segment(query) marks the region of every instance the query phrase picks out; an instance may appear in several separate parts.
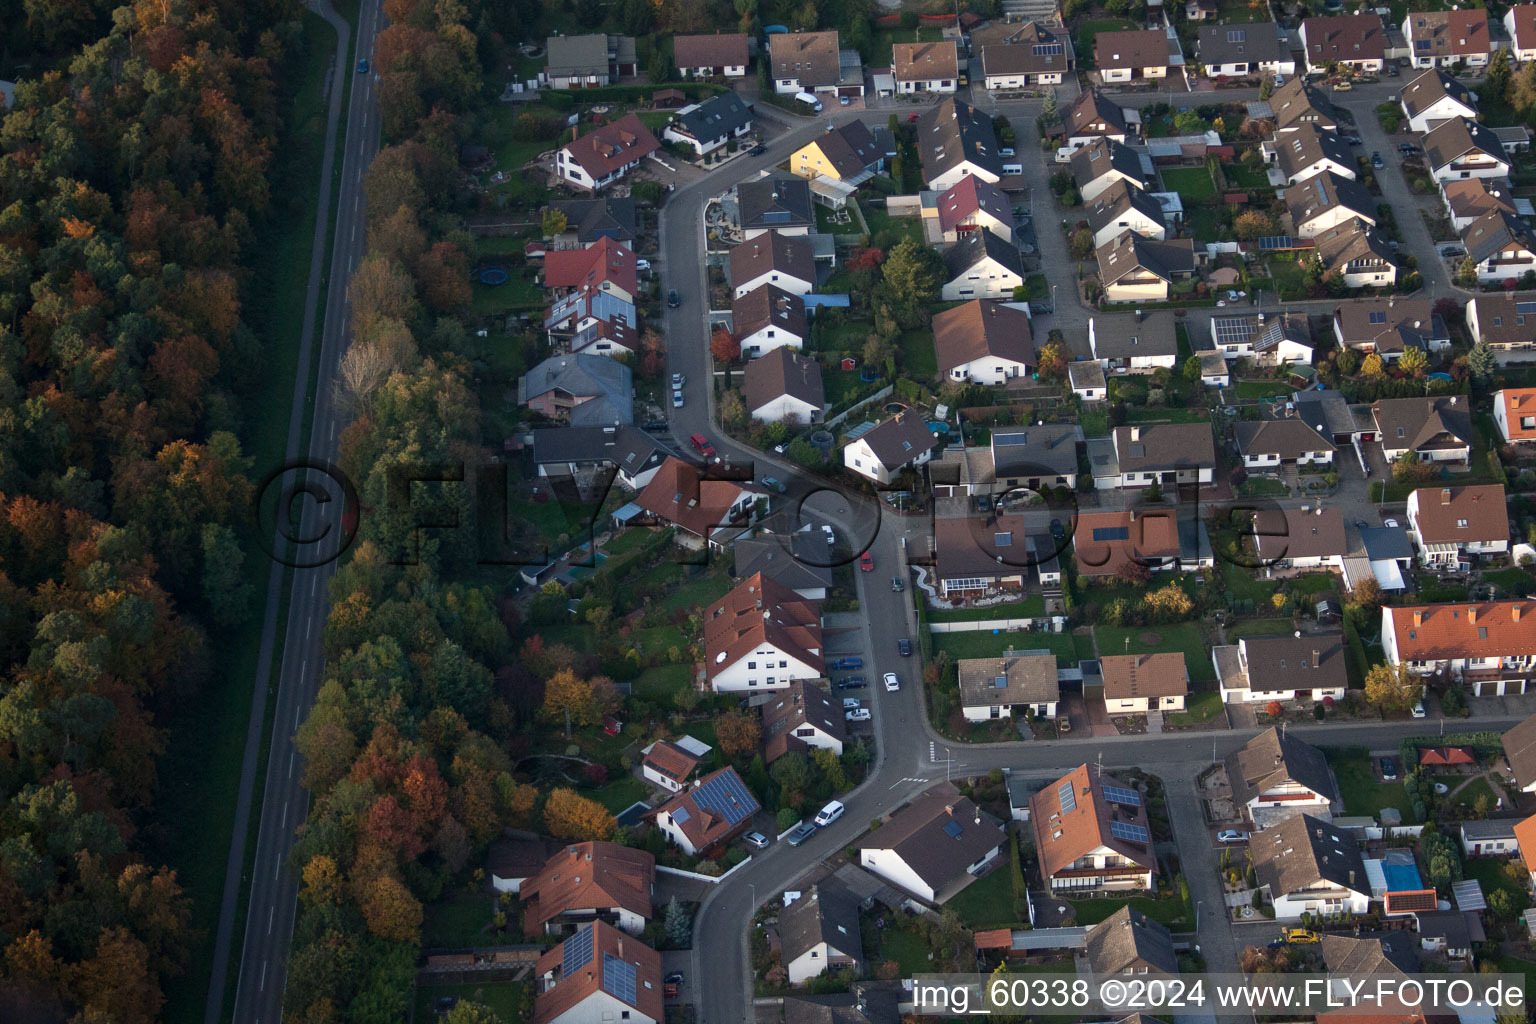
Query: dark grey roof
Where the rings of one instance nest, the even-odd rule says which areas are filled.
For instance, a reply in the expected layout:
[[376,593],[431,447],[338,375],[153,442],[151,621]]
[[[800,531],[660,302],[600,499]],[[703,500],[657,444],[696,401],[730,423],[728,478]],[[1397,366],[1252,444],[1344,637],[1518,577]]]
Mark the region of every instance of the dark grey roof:
[[1120,426],[1113,429],[1114,446],[1121,473],[1168,471],[1206,467],[1214,468],[1216,463],[1214,440],[1209,422],[1162,423],[1145,426]]
[[959,795],[952,786],[945,785],[926,792],[905,808],[897,812],[879,830],[868,833],[853,845],[859,849],[891,850],[936,893],[940,894],[965,879],[967,868],[1004,842],[1006,835],[997,819],[976,807],[969,798]]
[[1467,398],[1460,396],[1441,396],[1426,398],[1380,399],[1371,408],[1381,435],[1380,439],[1385,447],[1395,450],[1399,447],[1426,450],[1464,447],[1472,444],[1473,434]]
[[963,162],[967,161],[1000,177],[1002,173],[1002,164],[991,118],[967,104],[954,98],[947,98],[920,116],[917,125],[916,139],[925,181],[930,182]]
[[1287,181],[1325,159],[1346,170],[1356,165],[1343,139],[1333,132],[1321,129],[1313,124],[1302,124],[1292,130],[1278,134],[1271,142],[1279,168]]
[[815,225],[815,215],[808,181],[797,176],[771,175],[765,178],[741,183],[737,188],[741,226],[745,229],[806,227]]
[[1326,437],[1354,432],[1354,422],[1348,408],[1347,400],[1338,391],[1315,391],[1295,392],[1293,399],[1298,417],[1311,425]]
[[1422,142],[1428,165],[1432,171],[1438,169],[1471,152],[1481,152],[1508,163],[1501,141],[1491,129],[1477,122],[1453,117],[1424,135]]
[[618,426],[570,426],[533,430],[533,459],[536,464],[572,462],[582,463],[609,462],[631,476],[660,465],[668,456],[676,454],[649,434],[631,425],[626,424]]
[[1234,430],[1240,454],[1278,454],[1282,460],[1294,460],[1307,452],[1336,450],[1332,440],[1325,437],[1309,424],[1298,418],[1239,422]]
[[745,102],[735,93],[731,92],[713,96],[674,115],[677,129],[698,141],[708,141],[732,134],[751,124],[752,112]]
[[1074,424],[1038,424],[1011,428],[999,427],[992,432],[991,441],[995,478],[1003,479],[1038,475],[1042,467],[1058,475],[1071,475],[1078,471],[1077,445],[1081,439],[1081,428]]
[[737,339],[744,338],[765,327],[771,326],[785,331],[799,341],[805,339],[808,333],[806,312],[803,298],[771,284],[765,284],[732,301],[732,327]]
[[1097,314],[1091,318],[1092,353],[1098,359],[1106,359],[1176,355],[1178,351],[1175,317],[1171,311],[1155,311],[1149,314],[1121,313]]
[[[1234,803],[1240,807],[1246,806],[1254,797],[1288,781],[1301,785],[1332,800],[1337,800],[1337,793],[1326,759],[1319,749],[1293,737],[1282,736],[1277,728],[1272,727],[1226,758],[1225,764]],[[1342,646],[1340,635],[1332,634],[1321,638],[1247,638],[1244,642],[1252,675],[1257,657],[1261,670],[1271,668],[1277,671],[1294,673],[1301,663],[1310,663],[1311,649],[1318,648],[1321,661],[1331,658],[1339,663],[1339,681],[1343,685]],[[1268,686],[1262,677],[1254,683],[1254,689],[1279,689],[1278,681]],[[1282,667],[1287,652],[1291,663],[1288,669]],[[1272,644],[1276,640],[1292,641],[1290,645]]]
[[909,412],[899,414],[884,421],[858,439],[867,443],[876,456],[885,467],[893,468],[905,465],[934,447],[937,439],[921,416]]
[[1176,239],[1164,242],[1151,239],[1126,231],[1117,238],[1097,248],[1097,258],[1100,276],[1106,288],[1132,273],[1139,267],[1148,271],[1170,282],[1178,275],[1192,274],[1197,264],[1193,241],[1189,239]]
[[821,538],[803,530],[788,536],[768,536],[737,539],[733,545],[733,576],[743,579],[761,573],[792,590],[829,588],[834,584],[831,567],[816,564],[817,560],[826,561],[825,544]]
[[1294,224],[1298,229],[1331,209],[1343,207],[1361,218],[1373,223],[1377,221],[1377,200],[1363,184],[1327,170],[1320,174],[1285,188],[1283,196]]
[[571,422],[583,425],[617,422],[633,422],[631,371],[627,366],[607,357],[579,353],[550,357],[528,371],[519,382],[519,403],[554,390],[562,391],[573,396],[601,400],[585,402],[571,410]]
[[1414,914],[1418,934],[1423,938],[1436,938],[1443,939],[1449,949],[1468,949],[1471,945],[1471,937],[1465,916],[1461,910],[1448,910],[1446,911],[1418,912]]
[[567,230],[574,230],[580,243],[585,246],[605,236],[610,237],[617,241],[634,242],[637,230],[637,218],[634,198],[626,196],[576,200],[553,201],[550,205],[567,216]]
[[775,348],[749,363],[743,375],[741,393],[746,402],[748,415],[779,398],[786,395],[802,400],[819,411],[825,407],[824,392],[820,366],[814,358],[797,354],[790,345]]
[[1432,68],[1417,77],[1405,86],[1401,95],[1401,101],[1409,117],[1414,117],[1441,99],[1448,97],[1476,113],[1477,101],[1469,89],[1455,78],[1438,68]]
[[1228,24],[1213,25],[1203,24],[1198,27],[1197,54],[1202,64],[1213,65],[1249,62],[1290,61],[1289,46],[1281,40],[1279,26],[1271,20],[1242,25]]
[[801,896],[780,913],[779,929],[785,963],[790,962],[823,941],[843,955],[862,960],[863,956],[858,917],[858,900],[834,877],[830,877],[804,891]]
[[1161,204],[1145,190],[1131,186],[1122,179],[1116,181],[1096,197],[1089,208],[1088,222],[1090,229],[1096,233],[1106,226],[1118,220],[1134,209],[1157,224],[1164,224],[1164,217]]
[[813,140],[841,177],[845,179],[856,176],[879,162],[885,155],[883,147],[869,127],[862,122],[855,120],[836,128],[831,128]]
[[[1069,109],[1064,121],[1067,137],[1086,134],[1126,134],[1128,129],[1123,110],[1118,103],[1107,99],[1095,88],[1091,87],[1083,91]],[[1097,125],[1105,125],[1101,131]]]
[[1371,889],[1357,840],[1348,832],[1339,829],[1330,823],[1304,813],[1289,818],[1252,836],[1249,849],[1258,883],[1269,888],[1273,899],[1327,882],[1368,896]]
[[1098,924],[1089,928],[1086,937],[1086,955],[1093,972],[1098,975],[1116,975],[1128,970],[1139,974],[1143,965],[1148,970],[1171,974],[1178,973],[1178,962],[1169,928],[1128,906],[1121,908]]
[[1139,154],[1128,145],[1106,137],[1101,137],[1078,149],[1070,158],[1069,166],[1079,190],[1114,170],[1132,178],[1141,187],[1145,187],[1145,171]]
[[982,228],[962,235],[961,240],[946,251],[943,256],[947,272],[951,280],[959,277],[976,264],[989,256],[1007,269],[1023,277],[1024,270],[1018,247],[988,229]]
[[1483,215],[1466,227],[1461,236],[1468,255],[1475,263],[1480,263],[1508,248],[1530,251],[1536,251],[1536,238],[1525,220],[1512,216],[1504,210],[1493,210]]
[[1514,827],[1520,819],[1514,818],[1467,820],[1460,822],[1460,830],[1463,837],[1472,840],[1483,840],[1514,837]]
[[1368,560],[1385,560],[1408,559],[1413,557],[1413,549],[1407,530],[1403,528],[1369,527],[1360,529],[1361,538]]
[[855,982],[852,993],[809,996],[796,995],[786,996],[783,1001],[783,1024],[899,1024],[901,1017],[898,1007],[903,998],[909,998],[895,982]]

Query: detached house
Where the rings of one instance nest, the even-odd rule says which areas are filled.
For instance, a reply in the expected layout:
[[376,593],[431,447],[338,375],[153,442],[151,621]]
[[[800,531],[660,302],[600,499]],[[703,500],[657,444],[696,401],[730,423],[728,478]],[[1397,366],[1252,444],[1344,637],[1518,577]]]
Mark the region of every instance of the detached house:
[[891,817],[880,829],[868,833],[854,844],[860,866],[902,890],[932,904],[943,904],[970,884],[997,858],[1007,837],[1000,823],[947,784],[929,790]]
[[709,855],[749,828],[753,816],[762,808],[733,768],[727,767],[714,772],[651,812],[659,829],[688,856]]
[[1463,396],[1451,395],[1429,398],[1382,399],[1373,404],[1372,411],[1385,457],[1390,461],[1411,450],[1426,462],[1457,462],[1468,465],[1473,436],[1467,399]]
[[957,44],[952,40],[929,43],[893,43],[891,70],[897,94],[934,93],[954,93],[959,81],[959,58]]
[[771,175],[741,183],[737,188],[739,219],[744,239],[749,241],[771,231],[781,236],[805,236],[817,225],[810,187],[804,179]]
[[1386,31],[1380,15],[1374,13],[1304,18],[1299,30],[1308,72],[1325,72],[1329,65],[1335,63],[1356,73],[1378,73],[1385,67]]
[[791,173],[808,179],[822,176],[851,185],[858,185],[883,168],[885,153],[872,131],[861,121],[854,120],[835,128],[831,127],[791,155],[788,166]]
[[663,130],[663,139],[668,142],[675,142],[690,147],[698,157],[719,150],[730,141],[747,135],[753,128],[752,112],[745,102],[734,93],[725,93],[679,109]]
[[1512,187],[1509,182],[1499,179],[1470,178],[1443,181],[1439,183],[1441,194],[1450,217],[1452,228],[1459,234],[1463,232],[1473,223],[1488,213],[1501,212],[1514,216],[1518,211],[1512,201]]
[[1169,299],[1173,283],[1191,278],[1196,270],[1197,260],[1192,239],[1155,241],[1125,230],[1117,239],[1097,248],[1098,274],[1107,302],[1160,302]]
[[1404,88],[1401,97],[1401,104],[1410,127],[1414,132],[1426,133],[1445,121],[1455,118],[1476,119],[1478,115],[1476,95],[1457,79],[1435,67],[1418,76]]
[[803,92],[857,96],[863,95],[862,66],[856,81],[851,73],[845,73],[841,57],[837,31],[822,32],[801,32],[776,34],[769,37],[769,66],[775,92],[781,95]]
[[732,481],[712,478],[706,472],[683,460],[669,456],[656,471],[655,475],[639,494],[634,503],[637,513],[644,513],[656,522],[676,526],[678,544],[697,549],[715,543],[714,533],[719,529],[745,518],[758,497],[757,493],[740,487]]
[[[1139,564],[1152,571],[1181,569],[1186,563],[1186,555],[1192,556],[1189,567],[1194,569],[1199,559],[1198,545],[1192,550],[1183,537],[1184,529],[1175,512],[1170,509],[1148,511],[1128,510],[1078,514],[1072,541],[1079,574],[1086,577],[1118,576],[1132,564]],[[1192,520],[1192,526],[1204,526]]]
[[764,284],[732,300],[733,335],[740,346],[743,357],[754,359],[780,348],[802,349],[808,333],[808,325],[804,302],[801,296],[772,284]]
[[589,842],[572,844],[546,862],[540,871],[521,885],[525,927],[532,933],[555,931],[559,926],[599,919],[631,934],[639,934],[652,915],[655,868],[655,858],[648,852],[609,842]]
[[1168,488],[1181,484],[1210,484],[1216,460],[1214,442],[1208,422],[1162,423],[1145,426],[1122,426],[1114,428],[1112,435],[1115,454],[1119,470],[1119,487],[1127,489],[1147,487],[1156,482]]
[[1428,353],[1440,352],[1451,347],[1450,333],[1443,320],[1433,314],[1431,303],[1428,299],[1390,297],[1343,300],[1336,308],[1333,319],[1334,334],[1340,346],[1352,348],[1363,353],[1377,353],[1387,364],[1397,360],[1407,348],[1415,348]]
[[1160,79],[1167,76],[1170,64],[1170,47],[1168,34],[1160,29],[1097,32],[1093,38],[1095,62],[1104,83],[1128,82],[1137,79]]
[[956,99],[946,98],[937,105],[921,114],[916,125],[916,143],[926,184],[930,190],[944,192],[968,175],[973,175],[991,184],[997,183],[1002,178],[1002,163],[991,117]]
[[672,793],[680,792],[687,786],[700,762],[702,755],[694,750],[701,748],[705,754],[709,748],[688,737],[683,737],[694,749],[685,749],[681,744],[658,739],[642,751],[642,775],[646,780]]
[[1301,637],[1249,637],[1241,639],[1238,644],[1214,647],[1212,654],[1224,703],[1262,703],[1297,700],[1317,703],[1326,698],[1342,701],[1348,686],[1342,639],[1339,634],[1320,634]]
[[1008,242],[1013,243],[1015,228],[1012,206],[1008,196],[996,186],[974,176],[966,176],[948,190],[938,196],[935,207],[941,233],[945,242],[956,242],[969,233],[985,230]]
[[1108,137],[1096,137],[1074,152],[1068,163],[1076,186],[1085,204],[1092,202],[1117,182],[1138,190],[1147,188],[1147,173],[1140,156],[1129,147]]
[[1278,25],[1270,20],[1242,25],[1220,24],[1199,26],[1195,52],[1208,78],[1241,77],[1253,75],[1281,75],[1289,79],[1295,72],[1295,62],[1288,43],[1283,37]]
[[1453,487],[1420,487],[1409,494],[1407,505],[1409,526],[1419,550],[1419,561],[1427,567],[1454,570],[1462,563],[1471,561],[1473,556],[1503,555],[1509,551],[1509,516],[1503,484]]
[[1319,818],[1300,813],[1252,836],[1249,849],[1259,886],[1270,894],[1277,921],[1298,921],[1302,914],[1327,915],[1342,913],[1362,915],[1370,908],[1371,888],[1357,842],[1352,835]]
[[1275,163],[1285,184],[1293,185],[1326,172],[1351,180],[1357,177],[1355,161],[1343,140],[1336,135],[1313,124],[1300,124],[1287,131],[1279,132],[1271,139],[1264,142],[1261,147],[1264,156]]
[[1011,652],[1001,658],[963,659],[958,661],[958,683],[963,714],[968,721],[986,721],[1012,717],[1016,713],[1054,719],[1060,697],[1056,659],[1051,653],[1031,654]]
[[1282,313],[1268,313],[1261,311],[1254,314],[1233,316],[1214,316],[1211,322],[1212,350],[1220,352],[1224,360],[1251,359],[1260,366],[1311,365],[1313,348],[1305,317]]
[[1027,21],[1022,24],[1005,23],[972,32],[972,48],[980,57],[985,88],[989,90],[1010,90],[1062,83],[1063,75],[1072,69],[1075,56],[1070,36],[1063,30],[1045,26],[1035,21]]
[[1502,438],[1508,443],[1521,443],[1536,442],[1536,388],[1502,389],[1493,395],[1494,418]]
[[710,35],[678,35],[673,37],[674,64],[683,76],[689,78],[724,77],[731,78],[745,77],[749,58],[748,36],[743,33],[721,33]]
[[1103,696],[1108,714],[1146,714],[1153,711],[1177,712],[1184,709],[1189,686],[1188,673],[1183,654],[1176,652],[1104,656],[1100,661],[1103,684]]
[[785,690],[796,680],[822,678],[825,668],[819,602],[808,601],[776,581],[759,573],[742,581],[704,612],[705,674],[714,692]]
[[518,381],[518,403],[541,415],[577,426],[613,426],[633,422],[632,374],[628,366],[600,355],[581,353],[572,355],[550,357],[531,369]]
[[1178,348],[1175,318],[1170,311],[1157,311],[1150,314],[1134,313],[1094,315],[1089,320],[1089,349],[1104,370],[1113,373],[1150,373],[1160,368],[1172,370],[1177,366]]
[[583,191],[595,193],[619,180],[639,166],[640,162],[660,148],[660,143],[632,111],[617,120],[601,126],[562,147],[557,154],[556,169],[562,180]]
[[785,906],[779,916],[779,932],[783,960],[790,984],[797,985],[828,972],[848,968],[860,971],[864,958],[861,941],[858,898],[834,877],[829,877],[805,890]]
[[1514,282],[1529,272],[1536,271],[1536,237],[1527,221],[1499,209],[1487,213],[1469,225],[1462,233],[1462,240],[1468,256],[1474,263],[1478,281],[1482,283]]
[[1024,266],[1018,247],[1012,242],[984,228],[966,233],[957,243],[944,252],[943,259],[949,280],[941,287],[941,299],[948,302],[975,299],[1011,298],[1015,289],[1024,284]]
[[1475,296],[1466,305],[1466,323],[1474,342],[1488,344],[1494,351],[1501,366],[1524,361],[1536,356],[1536,337],[1533,337],[1532,325],[1536,325],[1536,292]]
[[1463,61],[1468,67],[1484,67],[1490,62],[1492,47],[1487,10],[1482,8],[1468,8],[1464,10],[1453,10],[1409,12],[1403,23],[1403,34],[1408,43],[1413,66],[1421,68],[1449,67]]
[[1423,136],[1423,148],[1432,178],[1437,182],[1475,177],[1488,178],[1508,178],[1511,167],[1502,143],[1494,131],[1478,122],[1462,118],[1454,118],[1443,123]]
[[1106,138],[1123,144],[1132,133],[1123,108],[1117,103],[1105,98],[1096,88],[1091,86],[1081,92],[1069,108],[1064,119],[1064,130],[1068,148],[1078,148],[1097,138]]
[[1107,383],[1103,367],[1097,359],[1074,361],[1068,364],[1068,382],[1074,394],[1085,401],[1102,401],[1107,399]]
[[1338,274],[1347,288],[1388,287],[1396,281],[1397,268],[1393,261],[1395,254],[1385,237],[1376,229],[1360,220],[1352,220],[1344,224],[1322,231],[1314,237],[1314,251],[1326,272]]
[[922,417],[912,412],[903,412],[881,422],[873,429],[844,446],[844,465],[856,473],[880,484],[889,484],[903,469],[920,467],[931,459],[937,438]]
[[786,689],[773,695],[762,705],[764,762],[771,764],[786,753],[805,752],[813,748],[830,750],[841,757],[846,739],[845,719],[840,703],[825,690],[806,680],[793,681]]
[[779,347],[749,364],[744,373],[741,389],[749,417],[766,423],[781,422],[807,424],[820,421],[826,408],[820,365],[815,359],[798,355],[788,347]]
[[1357,221],[1374,228],[1378,222],[1376,200],[1365,186],[1354,180],[1325,171],[1284,189],[1283,197],[1297,238],[1314,238],[1332,229],[1348,226],[1352,222]]
[[1331,816],[1330,807],[1339,800],[1337,785],[1323,753],[1313,746],[1272,727],[1253,738],[1242,748],[1227,757],[1224,763],[1232,793],[1232,802],[1248,821],[1261,829],[1302,814],[1327,821]]
[[1509,46],[1512,58],[1518,62],[1536,61],[1536,4],[1524,4],[1510,7],[1504,15],[1503,24],[1510,41]]
[[1130,186],[1123,180],[1115,180],[1088,205],[1088,225],[1093,234],[1095,246],[1106,245],[1128,230],[1142,237],[1160,241],[1166,239],[1167,229],[1161,204],[1142,188]]
[[1236,443],[1245,468],[1252,472],[1262,472],[1286,465],[1306,464],[1319,465],[1332,464],[1337,446],[1310,424],[1293,415],[1281,418],[1256,421],[1240,421],[1235,426]]
[[1152,888],[1157,867],[1146,809],[1140,791],[1111,776],[1082,764],[1030,798],[1030,817],[1041,874],[1051,895],[1061,892],[1145,890]]
[[637,73],[636,42],[632,36],[589,34],[572,36],[550,36],[546,42],[547,61],[545,76],[552,89],[575,89],[616,84],[621,77],[634,77]]
[[832,584],[833,575],[822,532],[807,525],[803,529],[787,535],[766,535],[754,537],[739,537],[732,543],[733,577],[743,578],[760,573],[782,584],[803,598],[824,601]]
[[977,299],[934,315],[932,329],[939,374],[947,379],[997,385],[1019,377],[1027,377],[1037,362],[1028,313],[1001,302]]
[[661,955],[633,936],[628,936],[601,920],[580,928],[576,933],[538,958],[534,971],[537,987],[532,1021],[536,1024],[582,1024],[602,1020],[624,1020],[636,1024],[662,1024],[664,1013]]
[[1422,675],[1445,671],[1468,682],[1476,696],[1523,693],[1536,651],[1536,603],[1517,599],[1468,604],[1441,604],[1383,607],[1382,643],[1388,664],[1405,666]]
[[[1536,792],[1536,715],[1532,715],[1503,734],[1501,742],[1510,771],[1520,791],[1528,793]],[[1524,845],[1532,852],[1532,860],[1536,862],[1536,841]]]
[[1023,518],[1016,515],[1002,515],[985,519],[963,516],[946,516],[935,519],[933,527],[934,571],[940,593],[946,600],[980,597],[988,592],[1021,590],[1028,578],[1031,565],[1039,567]]
[[601,481],[609,470],[614,472],[613,480],[627,491],[636,492],[649,484],[665,461],[673,452],[651,435],[630,424],[588,427],[562,426],[532,430],[532,459],[538,476],[557,482],[571,482],[580,475]]
[[[1085,938],[1085,956],[1093,974],[1103,977],[1119,975],[1176,975],[1179,969],[1178,958],[1169,928],[1127,905],[1088,929]],[[1153,1019],[1140,1014],[1142,1022]]]
[[1515,821],[1511,819],[1488,819],[1484,820],[1469,820],[1461,822],[1459,828],[1462,852],[1465,857],[1507,857],[1517,853],[1519,848],[1515,838]]
[[1343,515],[1339,508],[1314,508],[1260,509],[1254,516],[1254,543],[1256,552],[1262,564],[1282,568],[1342,570],[1342,561],[1348,549]]
[[1282,133],[1307,125],[1331,132],[1338,129],[1338,112],[1322,91],[1311,84],[1303,77],[1295,77],[1275,89],[1269,100],[1276,131]]
[[806,237],[782,234],[774,229],[734,246],[729,257],[730,274],[735,298],[740,298],[765,285],[776,285],[781,290],[802,296],[814,290],[816,279],[815,258],[812,242]]

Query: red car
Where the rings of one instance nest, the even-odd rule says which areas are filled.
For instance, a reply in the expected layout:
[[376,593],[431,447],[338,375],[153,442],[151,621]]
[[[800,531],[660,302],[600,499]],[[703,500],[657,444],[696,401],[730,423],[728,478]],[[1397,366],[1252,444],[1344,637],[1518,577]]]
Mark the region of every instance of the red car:
[[874,563],[871,555],[867,550],[861,554],[859,563],[862,571],[869,572],[874,570]]
[[700,454],[707,458],[711,458],[715,456],[716,452],[715,448],[703,434],[699,433],[695,433],[690,436],[690,443]]

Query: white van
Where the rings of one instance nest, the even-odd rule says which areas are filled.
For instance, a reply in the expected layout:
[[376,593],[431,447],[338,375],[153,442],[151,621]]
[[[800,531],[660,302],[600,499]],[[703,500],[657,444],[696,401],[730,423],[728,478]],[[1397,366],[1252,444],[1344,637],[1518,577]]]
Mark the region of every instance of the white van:
[[836,800],[832,800],[819,811],[814,819],[814,824],[819,827],[826,827],[833,823],[843,815],[845,808],[843,804]]
[[1002,173],[1005,175],[1022,175],[1023,171],[1021,163],[1015,162],[1011,162],[1002,164]]
[[819,99],[813,94],[805,91],[801,91],[796,94],[794,98],[798,101],[806,104],[814,109],[818,113],[822,111],[823,107]]

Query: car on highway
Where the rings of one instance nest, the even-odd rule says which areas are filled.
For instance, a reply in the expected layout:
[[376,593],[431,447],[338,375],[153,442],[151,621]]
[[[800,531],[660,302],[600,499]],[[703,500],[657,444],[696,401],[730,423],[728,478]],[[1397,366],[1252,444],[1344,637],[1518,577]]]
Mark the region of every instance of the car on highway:
[[1395,781],[1397,777],[1397,773],[1393,761],[1389,758],[1382,758],[1380,764],[1382,777],[1384,781]]
[[898,651],[901,656],[908,657],[912,655],[912,647],[910,639],[901,637],[898,641]]
[[867,679],[862,676],[850,676],[843,679],[837,683],[838,687],[843,689],[862,688],[866,687],[868,683]]
[[716,451],[711,442],[702,433],[695,433],[690,436],[689,441],[691,446],[702,455],[708,458],[715,457]]
[[679,308],[681,303],[679,292],[675,289],[668,291],[668,306],[672,308]]
[[1385,163],[1378,151],[1373,151],[1371,155],[1371,166],[1378,169],[1384,168]]
[[860,556],[859,563],[861,571],[868,572],[873,571],[874,565],[872,555],[866,550]]
[[858,698],[847,697],[843,698],[844,711],[855,710],[861,707],[861,702]]
[[798,847],[817,832],[817,827],[813,823],[804,822],[787,835],[786,842],[793,847]]
[[673,373],[671,379],[672,388],[682,388],[686,383],[686,377],[681,373]]
[[766,849],[769,844],[768,838],[760,832],[753,831],[746,834],[742,837],[744,843],[757,849]]
[[1248,841],[1249,837],[1249,833],[1238,830],[1226,829],[1218,832],[1216,837],[1219,842],[1226,843],[1239,843]]
[[892,590],[899,593],[904,591],[904,582],[900,576],[893,576],[891,581],[892,585]]
[[849,723],[862,722],[868,722],[871,718],[871,713],[869,709],[861,708],[845,712],[845,718]]
[[840,801],[831,800],[815,815],[814,824],[818,827],[826,827],[833,823],[841,817],[845,811],[845,807]]
[[368,73],[370,66],[369,60],[365,58],[359,60],[357,64],[357,72],[360,74],[364,74]]
[[887,672],[883,674],[883,679],[886,690],[892,692],[900,690],[900,683],[896,674],[892,672]]

